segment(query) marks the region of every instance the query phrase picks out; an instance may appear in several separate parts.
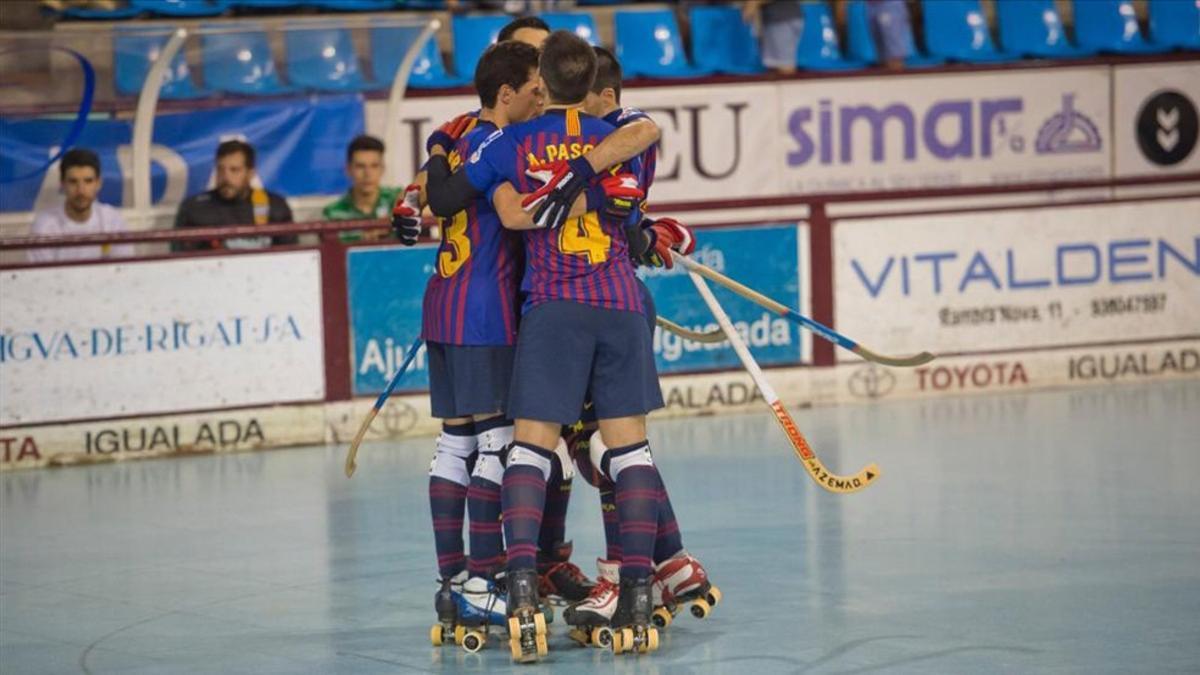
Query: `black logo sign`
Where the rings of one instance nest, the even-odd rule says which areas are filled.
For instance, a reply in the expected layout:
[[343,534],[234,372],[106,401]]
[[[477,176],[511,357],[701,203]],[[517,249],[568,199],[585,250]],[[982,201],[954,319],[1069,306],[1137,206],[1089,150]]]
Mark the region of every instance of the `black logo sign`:
[[1198,117],[1195,105],[1188,97],[1175,90],[1165,90],[1157,93],[1144,104],[1137,116],[1137,139],[1143,155],[1150,161],[1161,166],[1170,166],[1180,163],[1190,154],[1197,144],[1198,132]]
[[868,364],[852,373],[848,383],[849,389],[852,394],[861,398],[876,399],[887,395],[894,387],[896,382],[893,374],[887,369],[878,368],[873,364]]

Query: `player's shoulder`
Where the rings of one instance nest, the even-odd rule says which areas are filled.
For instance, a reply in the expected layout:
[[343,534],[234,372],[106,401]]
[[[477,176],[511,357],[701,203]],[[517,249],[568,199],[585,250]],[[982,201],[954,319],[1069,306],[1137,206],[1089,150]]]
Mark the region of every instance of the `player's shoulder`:
[[605,134],[610,133],[616,129],[614,125],[602,118],[585,115],[581,117],[581,127],[585,134],[590,134],[601,133]]
[[633,107],[623,107],[606,116],[606,119],[616,126],[620,126],[644,119],[649,120],[650,116],[641,109]]
[[490,147],[503,145],[510,136],[511,127],[504,129],[498,129],[494,128],[486,135],[482,133],[477,143],[471,143],[471,153],[467,162],[473,164],[479,162],[485,152]]

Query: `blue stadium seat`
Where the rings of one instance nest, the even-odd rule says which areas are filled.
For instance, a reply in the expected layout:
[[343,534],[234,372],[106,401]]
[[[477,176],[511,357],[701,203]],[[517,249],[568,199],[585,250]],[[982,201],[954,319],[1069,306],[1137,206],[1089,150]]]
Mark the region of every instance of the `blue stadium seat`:
[[[864,0],[848,0],[846,13],[847,45],[847,54],[849,58],[869,64],[879,64],[881,60],[870,24],[867,6]],[[911,27],[904,37],[909,55],[904,61],[904,65],[911,68],[932,67],[944,63],[944,59],[921,54],[916,47]]]
[[446,9],[445,0],[397,0],[401,7],[406,9],[427,10]]
[[1200,51],[1200,4],[1179,0],[1149,0],[1149,31],[1152,41],[1159,45]]
[[303,0],[231,0],[233,6],[242,8],[266,10],[289,9],[296,9],[304,7],[307,3]]
[[797,66],[806,69],[827,71],[857,69],[865,67],[865,62],[845,59],[842,55],[832,14],[828,5],[824,2],[808,2],[802,4],[803,16],[803,26],[797,49]]
[[614,13],[615,52],[627,76],[643,76],[665,78],[685,78],[707,75],[710,71],[689,65],[683,46],[678,25],[673,10],[651,10],[647,11],[618,11]]
[[930,54],[955,61],[981,63],[1010,61],[1012,58],[997,51],[992,40],[986,18],[981,8],[979,0],[922,0],[924,34]]
[[1106,52],[1126,54],[1148,54],[1169,51],[1168,47],[1148,43],[1141,34],[1134,8],[1129,0],[1088,0],[1081,2],[1077,0],[1073,4],[1073,12],[1076,38],[1080,46]]
[[131,5],[145,12],[157,14],[162,16],[185,17],[208,17],[219,16],[229,9],[231,5],[231,0],[130,0]]
[[377,86],[363,76],[350,32],[347,28],[333,25],[309,28],[301,24],[289,26],[284,32],[289,79],[293,84],[308,88],[327,91],[359,91]]
[[715,72],[731,74],[753,74],[764,72],[757,39],[743,19],[739,9],[732,6],[716,6],[698,5],[692,7],[689,13],[692,41],[692,58],[697,67]]
[[565,30],[573,32],[594,46],[599,44],[598,33],[592,14],[585,12],[552,12],[539,15],[549,25],[552,31],[559,30]]
[[203,35],[202,45],[205,83],[212,89],[235,94],[258,95],[270,95],[288,93],[296,90],[280,82],[267,36],[257,25],[239,23],[237,31],[231,31],[226,24],[211,25],[204,28],[214,31]]
[[[382,87],[389,88],[407,51],[422,31],[421,26],[381,26],[370,29],[372,68],[376,79]],[[470,80],[449,75],[445,69],[441,53],[438,49],[437,39],[434,35],[425,44],[418,57],[410,74],[408,85],[415,88],[450,88],[466,85]]]
[[398,7],[397,0],[309,0],[309,4],[331,11],[360,11],[375,12],[392,10]]
[[[113,32],[114,80],[116,92],[123,96],[138,96],[153,63],[157,58],[162,48],[172,35],[169,29],[118,29]],[[179,49],[164,75],[164,81],[159,93],[161,99],[192,99],[207,96],[208,92],[194,85],[183,49]]]
[[473,79],[475,68],[479,59],[488,46],[495,42],[498,34],[502,28],[510,22],[510,17],[503,15],[476,15],[474,16],[455,16],[452,20],[453,54],[455,72],[459,77],[469,80]]
[[1076,47],[1068,41],[1065,28],[1053,0],[997,0],[996,6],[999,28],[999,40],[1004,52],[1017,56],[1026,56],[1052,58],[1065,58],[1090,56],[1096,54],[1095,50]]
[[86,20],[118,20],[134,18],[142,14],[145,10],[131,4],[120,6],[111,9],[105,9],[69,6],[62,13],[63,18]]

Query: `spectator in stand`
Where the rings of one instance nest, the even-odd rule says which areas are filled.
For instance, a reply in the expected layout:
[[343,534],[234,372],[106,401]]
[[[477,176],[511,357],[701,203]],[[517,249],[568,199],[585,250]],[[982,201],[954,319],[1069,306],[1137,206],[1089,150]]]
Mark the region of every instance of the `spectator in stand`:
[[765,67],[782,74],[790,74],[796,71],[797,52],[803,25],[803,19],[800,0],[747,0],[742,6],[743,19],[749,24],[756,27],[760,37],[762,61]]
[[[63,204],[36,213],[30,232],[35,236],[61,236],[125,232],[128,228],[118,210],[96,200],[102,184],[100,162],[96,153],[87,149],[75,148],[64,153],[59,164],[60,180],[64,198]],[[28,259],[33,262],[47,262],[133,256],[133,246],[129,244],[107,245],[98,246],[75,246],[27,250]]]
[[[384,143],[378,138],[368,135],[360,135],[352,140],[347,149],[346,172],[351,181],[351,186],[346,194],[323,208],[323,217],[327,220],[357,220],[389,218],[397,197],[402,191],[398,188],[388,188],[380,185],[384,169]],[[340,239],[346,243],[364,240],[380,240],[393,235],[390,228],[366,231],[354,230],[340,232]]]
[[[905,59],[910,56],[906,36],[911,32],[910,17],[906,0],[865,0],[871,32],[882,64],[886,68],[893,70],[903,69]],[[841,22],[844,26],[844,1],[840,6]]]
[[[255,176],[255,149],[242,140],[230,140],[219,144],[216,154],[216,188],[188,198],[180,205],[175,222],[175,229],[225,227],[293,222],[291,209],[283,197],[253,184]],[[221,249],[264,249],[274,245],[288,245],[297,243],[298,237],[294,235],[272,236],[253,236],[205,241],[186,241],[173,243],[172,249],[179,251]]]

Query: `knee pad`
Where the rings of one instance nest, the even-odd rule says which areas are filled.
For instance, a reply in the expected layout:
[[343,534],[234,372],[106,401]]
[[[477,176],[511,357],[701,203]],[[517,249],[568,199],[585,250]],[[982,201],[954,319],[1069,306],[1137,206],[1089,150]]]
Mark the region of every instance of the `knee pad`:
[[470,470],[467,465],[474,457],[476,449],[474,436],[458,436],[442,433],[437,437],[436,450],[430,468],[430,475],[439,477],[466,487],[469,483],[470,477]]
[[488,481],[497,485],[502,485],[504,470],[503,452],[493,452],[481,450],[476,461],[472,477]]
[[599,431],[594,431],[590,437],[588,458],[592,466],[601,477],[606,478],[606,473],[602,468],[604,455],[608,449],[603,441]]
[[482,453],[500,453],[513,443],[513,432],[514,428],[511,423],[479,433],[476,437],[478,450]]
[[575,474],[575,470],[574,463],[571,461],[569,452],[565,440],[560,438],[554,452],[555,456],[553,461],[559,465],[564,482],[572,480]]
[[541,471],[544,480],[549,481],[554,453],[539,449],[528,447],[519,443],[515,443],[509,448],[505,467],[524,466],[531,466]]
[[623,448],[615,452],[605,447],[598,433],[592,436],[590,459],[603,475],[615,484],[621,471],[632,466],[654,466],[651,452],[648,443],[644,442]]

